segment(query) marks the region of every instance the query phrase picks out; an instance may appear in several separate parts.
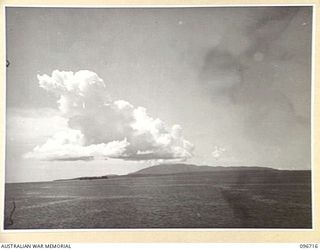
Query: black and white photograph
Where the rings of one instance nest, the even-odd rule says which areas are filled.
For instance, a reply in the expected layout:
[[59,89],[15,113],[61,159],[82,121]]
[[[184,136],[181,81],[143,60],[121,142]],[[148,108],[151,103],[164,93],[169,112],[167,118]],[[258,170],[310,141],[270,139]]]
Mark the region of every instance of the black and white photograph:
[[5,6],[5,42],[6,74],[4,207],[2,227],[5,231],[69,229],[81,230],[152,229],[220,230],[239,229],[313,229],[312,104],[313,21],[314,5],[266,5],[262,6],[182,6],[90,7]]

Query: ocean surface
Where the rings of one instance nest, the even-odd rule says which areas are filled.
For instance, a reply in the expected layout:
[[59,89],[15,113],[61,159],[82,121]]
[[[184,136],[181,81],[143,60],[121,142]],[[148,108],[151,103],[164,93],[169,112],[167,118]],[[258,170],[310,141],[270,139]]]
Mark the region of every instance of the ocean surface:
[[[240,171],[238,172],[202,172],[196,173],[147,176],[127,176],[96,180],[74,180],[34,183],[9,183],[5,185],[5,229],[84,229],[145,228],[311,228],[312,224],[311,187],[310,171]],[[12,213],[14,202],[16,207]]]

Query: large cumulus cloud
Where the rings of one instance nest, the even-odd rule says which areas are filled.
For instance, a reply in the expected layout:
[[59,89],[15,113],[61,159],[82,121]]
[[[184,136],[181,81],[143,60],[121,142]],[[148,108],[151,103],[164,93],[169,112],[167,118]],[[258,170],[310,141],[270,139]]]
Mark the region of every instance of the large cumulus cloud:
[[182,129],[180,125],[175,125],[168,127],[164,122],[157,118],[156,119],[149,116],[145,108],[141,107],[135,107],[128,102],[123,100],[113,100],[110,96],[106,85],[102,79],[95,73],[87,70],[82,70],[75,73],[55,70],[51,76],[47,75],[38,75],[39,86],[56,96],[58,99],[57,103],[62,116],[67,120],[68,128],[55,134],[47,140],[44,144],[36,146],[33,150],[25,155],[26,158],[34,158],[42,160],[63,160],[67,161],[74,160],[86,160],[114,158],[133,160],[184,160],[192,156],[193,145],[182,136]]

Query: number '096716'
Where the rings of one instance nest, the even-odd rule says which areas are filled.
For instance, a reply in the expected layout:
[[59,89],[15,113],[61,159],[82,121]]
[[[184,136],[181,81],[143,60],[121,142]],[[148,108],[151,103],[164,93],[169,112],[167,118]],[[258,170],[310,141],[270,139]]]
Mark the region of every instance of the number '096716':
[[318,244],[300,244],[300,248],[308,249],[311,248],[318,248]]

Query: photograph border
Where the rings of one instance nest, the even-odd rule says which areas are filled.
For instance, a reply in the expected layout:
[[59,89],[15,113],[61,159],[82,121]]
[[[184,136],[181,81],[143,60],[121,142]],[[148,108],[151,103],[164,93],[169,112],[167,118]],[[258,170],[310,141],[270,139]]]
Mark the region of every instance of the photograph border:
[[[320,180],[320,175],[319,171],[316,167],[320,161],[319,156],[315,155],[319,150],[319,119],[320,115],[319,108],[319,78],[317,73],[319,69],[320,55],[317,45],[319,41],[319,1],[268,1],[268,4],[263,1],[180,1],[111,1],[94,0],[89,2],[83,0],[73,1],[69,0],[65,1],[58,0],[32,1],[15,1],[8,0],[6,1],[1,1],[1,12],[0,17],[4,24],[0,26],[1,42],[1,49],[0,56],[2,61],[1,74],[0,108],[1,116],[0,134],[1,146],[0,159],[1,163],[0,176],[2,190],[1,205],[1,223],[0,238],[1,242],[68,242],[72,243],[81,242],[173,242],[221,242],[225,243],[238,242],[251,243],[258,242],[319,242],[320,238],[320,210],[319,203],[320,199],[319,190],[319,185],[315,180]],[[312,211],[312,229],[211,229],[207,228],[203,229],[84,229],[18,230],[3,230],[4,213],[5,161],[5,133],[6,111],[5,105],[6,99],[6,77],[5,79],[6,66],[5,49],[6,51],[5,36],[5,7],[60,7],[99,8],[106,7],[121,8],[128,7],[132,8],[165,7],[241,7],[244,6],[313,6],[312,59],[312,76],[311,111],[312,115],[311,124],[311,149]]]

